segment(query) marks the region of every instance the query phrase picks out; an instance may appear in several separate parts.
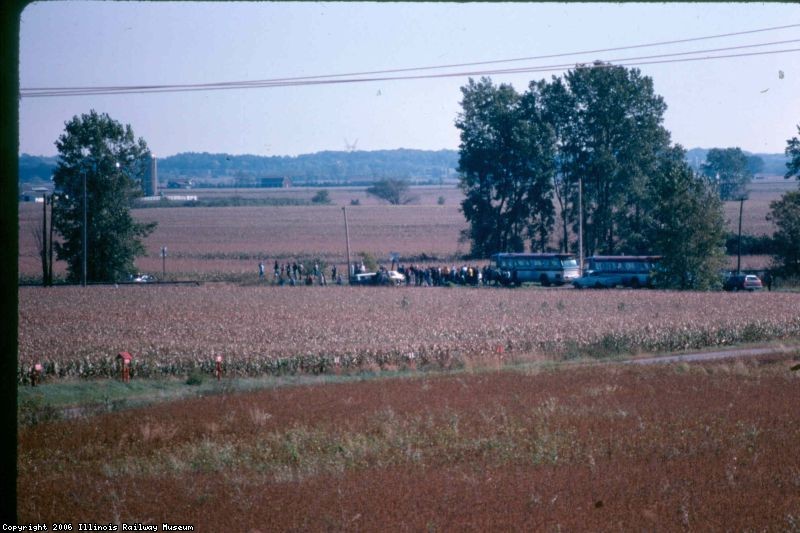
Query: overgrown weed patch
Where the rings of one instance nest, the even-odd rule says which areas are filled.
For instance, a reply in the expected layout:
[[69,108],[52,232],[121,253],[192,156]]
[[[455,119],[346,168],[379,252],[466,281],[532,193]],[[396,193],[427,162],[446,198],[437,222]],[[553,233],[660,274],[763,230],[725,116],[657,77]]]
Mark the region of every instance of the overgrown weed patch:
[[800,391],[790,355],[750,361],[644,367],[598,366],[541,371],[462,372],[458,374],[295,387],[199,398],[70,421],[46,421],[20,429],[20,520],[33,521],[66,520],[130,520],[144,515],[155,520],[192,522],[206,530],[216,530],[235,516],[239,527],[286,529],[348,529],[355,515],[364,529],[425,528],[431,522],[444,529],[539,527],[553,523],[567,529],[713,528],[718,522],[737,530],[760,528],[784,530],[797,513],[800,482],[800,458],[788,452],[800,438]]

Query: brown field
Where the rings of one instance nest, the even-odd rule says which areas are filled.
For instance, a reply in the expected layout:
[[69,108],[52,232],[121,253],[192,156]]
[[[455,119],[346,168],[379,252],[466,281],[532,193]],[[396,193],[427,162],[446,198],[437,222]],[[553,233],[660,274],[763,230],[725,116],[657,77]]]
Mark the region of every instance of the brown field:
[[[282,262],[316,257],[330,264],[344,265],[346,253],[344,225],[341,207],[347,206],[352,257],[366,251],[380,260],[387,260],[391,252],[415,258],[425,255],[449,262],[468,251],[468,244],[459,243],[459,232],[467,227],[459,208],[461,193],[456,187],[445,187],[417,187],[412,190],[420,199],[418,204],[403,206],[385,206],[358,188],[330,188],[332,206],[232,207],[204,208],[159,208],[134,210],[134,216],[143,221],[158,221],[159,227],[146,241],[148,256],[137,259],[138,270],[160,275],[163,267],[159,253],[163,245],[168,247],[167,277],[174,279],[205,277],[218,273],[242,274],[255,272],[257,263],[261,258],[270,263],[276,259]],[[775,178],[755,181],[751,187],[750,199],[744,204],[743,233],[755,235],[773,233],[774,227],[766,219],[770,203],[788,189],[796,186],[796,182]],[[41,205],[20,204],[20,230],[19,267],[21,275],[32,276],[42,275],[33,230],[41,225]],[[311,198],[316,189],[297,188],[269,190],[203,190],[191,191],[203,197],[226,196]],[[739,202],[727,202],[725,211],[729,231],[737,231]],[[769,265],[769,258],[754,256],[743,259],[745,268],[761,269]],[[63,275],[66,266],[58,261],[53,270]],[[350,200],[358,198],[362,206],[349,206]],[[445,205],[437,205],[438,196],[445,197]]]
[[92,287],[22,287],[19,292],[19,382],[25,382],[33,363],[44,363],[48,378],[115,376],[115,355],[123,349],[135,355],[134,373],[139,376],[186,375],[196,368],[210,371],[215,355],[223,355],[228,374],[243,375],[353,371],[375,368],[439,367],[450,368],[497,361],[560,359],[681,350],[800,337],[800,294],[784,292],[742,293],[689,293],[643,290],[578,291],[571,289],[430,288],[422,287],[321,287],[237,286],[226,284],[208,284],[201,286],[135,285]]
[[[318,258],[330,264],[338,263],[342,268],[346,262],[346,243],[343,212],[340,205],[327,206],[233,207],[198,208],[154,208],[133,210],[134,215],[138,220],[158,222],[158,229],[145,240],[148,256],[137,259],[137,267],[144,272],[160,273],[162,269],[160,252],[162,245],[168,248],[167,269],[173,278],[195,277],[196,273],[221,272],[255,272],[258,260],[287,262],[295,259]],[[433,201],[410,206],[388,206],[362,201],[362,205],[347,208],[351,253],[354,259],[365,251],[380,260],[386,260],[392,251],[406,256],[429,256],[450,259],[467,251],[466,245],[458,245],[459,233],[466,225],[455,200],[440,206]],[[19,267],[21,273],[33,276],[41,274],[41,266],[32,230],[41,225],[41,205],[20,204],[20,242]],[[58,262],[53,270],[63,273],[66,265]],[[290,191],[294,194],[313,194],[314,190]],[[455,188],[443,192],[451,197],[459,193]],[[273,194],[288,194],[282,190]]]
[[478,372],[275,389],[249,394],[225,394],[69,421],[44,423],[19,429],[18,513],[20,522],[191,524],[199,531],[796,531],[800,528],[800,410],[800,372],[789,371],[800,356],[725,363],[639,367],[608,365],[552,370]]
[[[770,209],[769,204],[773,201],[780,199],[781,195],[790,190],[798,190],[798,181],[794,179],[788,180],[781,177],[771,177],[752,181],[748,189],[748,199],[744,202],[742,212],[742,232],[751,235],[765,235],[772,234],[775,229],[774,225],[765,218]],[[738,232],[739,202],[725,202],[725,213],[729,232]]]

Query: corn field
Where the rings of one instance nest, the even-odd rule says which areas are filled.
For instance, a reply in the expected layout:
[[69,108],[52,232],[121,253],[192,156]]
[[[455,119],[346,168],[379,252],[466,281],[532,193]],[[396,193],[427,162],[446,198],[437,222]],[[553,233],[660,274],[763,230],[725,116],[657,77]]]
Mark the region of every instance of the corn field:
[[237,376],[344,371],[383,368],[448,368],[496,360],[500,362],[533,359],[562,359],[685,350],[800,337],[800,295],[788,293],[743,294],[613,290],[596,292],[561,290],[470,288],[276,287],[209,284],[198,287],[153,286],[21,288],[19,294],[19,383],[27,383],[33,364],[43,364],[45,378],[85,378],[112,377],[119,373],[116,355],[122,350],[133,354],[132,377],[184,376],[193,371],[213,372],[215,356],[222,356],[225,375]]

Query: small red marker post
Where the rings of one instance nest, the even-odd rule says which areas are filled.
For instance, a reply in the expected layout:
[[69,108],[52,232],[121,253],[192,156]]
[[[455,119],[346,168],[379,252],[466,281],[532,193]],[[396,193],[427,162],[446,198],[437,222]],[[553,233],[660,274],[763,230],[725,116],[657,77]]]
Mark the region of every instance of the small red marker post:
[[121,378],[123,382],[128,383],[130,380],[130,366],[132,359],[132,355],[128,352],[123,351],[118,353],[117,359],[122,360]]
[[215,359],[215,375],[218,381],[222,380],[221,379],[222,371],[222,356],[218,355],[217,355]]
[[30,374],[31,384],[34,388],[38,384],[41,378],[41,374],[43,373],[43,366],[37,362],[33,367]]

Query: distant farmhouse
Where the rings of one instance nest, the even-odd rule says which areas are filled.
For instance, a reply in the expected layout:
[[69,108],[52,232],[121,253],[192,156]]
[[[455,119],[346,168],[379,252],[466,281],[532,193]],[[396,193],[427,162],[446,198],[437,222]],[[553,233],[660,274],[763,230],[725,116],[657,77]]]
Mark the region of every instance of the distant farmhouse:
[[41,203],[45,202],[45,196],[48,194],[52,194],[52,190],[48,187],[33,187],[33,188],[24,192],[19,195],[18,200],[21,202],[30,202]]
[[267,178],[260,178],[260,188],[288,188],[292,186],[291,178],[286,177],[271,177]]
[[27,191],[21,194],[20,194],[18,198],[19,202],[29,202],[42,203],[44,200],[43,196],[40,193],[28,192]]

